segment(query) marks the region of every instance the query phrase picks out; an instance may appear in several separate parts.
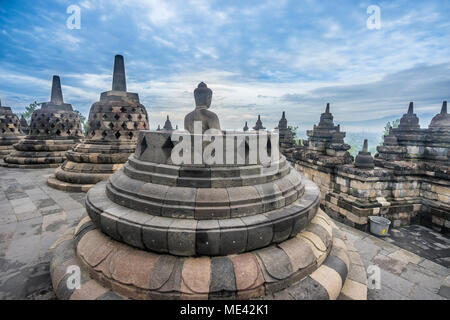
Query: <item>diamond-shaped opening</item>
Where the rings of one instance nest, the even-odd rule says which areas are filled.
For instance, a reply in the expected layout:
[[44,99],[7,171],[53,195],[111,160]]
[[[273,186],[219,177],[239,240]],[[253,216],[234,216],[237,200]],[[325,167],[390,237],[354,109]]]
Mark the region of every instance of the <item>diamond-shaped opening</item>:
[[103,119],[107,119],[107,114],[103,114],[102,118],[103,116]]
[[135,113],[136,112],[136,108],[133,107],[132,109],[132,113]]
[[102,135],[104,138],[107,136],[107,132],[105,131],[104,132],[103,130]]
[[142,115],[140,113],[138,116],[139,121],[140,120],[142,119]]
[[162,148],[165,149],[173,149],[174,145],[170,137],[169,137],[163,145]]
[[126,107],[122,106],[120,110],[122,111],[120,112],[126,112]]
[[127,129],[127,125],[124,121],[121,126],[125,131]]
[[136,130],[138,128],[138,124],[135,122],[134,121],[134,125],[133,125]]
[[118,140],[119,139],[121,135],[119,131],[118,130],[115,134],[115,136]]
[[65,132],[69,135],[72,133],[70,132],[72,131],[68,130]]
[[115,119],[118,120],[120,119],[120,115],[116,113],[114,116]]
[[93,137],[95,135],[95,131],[92,131],[91,134]]
[[140,157],[141,157],[143,153],[144,153],[148,146],[146,141],[146,137],[144,136],[143,140],[142,138],[140,153]]
[[129,139],[132,139],[134,135],[133,132],[130,131],[128,134]]
[[5,129],[3,127],[2,129],[2,133],[5,133]]
[[58,129],[55,133],[58,135],[62,134],[60,133],[62,132]]
[[130,114],[129,113],[127,117],[129,121],[130,120],[131,122],[132,118],[132,115]]
[[109,129],[113,129],[114,127],[114,125],[111,121],[108,126],[111,128]]

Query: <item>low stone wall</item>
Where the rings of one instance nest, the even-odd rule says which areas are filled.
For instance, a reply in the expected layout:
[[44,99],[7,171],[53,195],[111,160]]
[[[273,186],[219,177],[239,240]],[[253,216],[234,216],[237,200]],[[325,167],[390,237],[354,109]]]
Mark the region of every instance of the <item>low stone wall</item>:
[[445,234],[450,234],[450,183],[447,179],[437,178],[434,171],[412,170],[408,172],[378,167],[373,170],[363,170],[356,168],[352,165],[343,165],[337,166],[333,169],[301,161],[296,161],[296,169],[317,184],[321,190],[321,206],[327,214],[342,222],[364,231],[368,230],[368,217],[374,215],[384,216],[392,221],[392,227],[398,227],[418,223],[425,225]]

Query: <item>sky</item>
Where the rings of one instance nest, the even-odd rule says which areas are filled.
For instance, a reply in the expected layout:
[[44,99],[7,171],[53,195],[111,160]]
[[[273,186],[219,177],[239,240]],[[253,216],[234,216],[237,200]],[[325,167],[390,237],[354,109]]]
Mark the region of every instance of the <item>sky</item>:
[[[381,132],[387,121],[396,119],[406,112],[410,101],[414,101],[422,127],[428,126],[430,118],[440,111],[442,101],[450,98],[450,0],[415,1],[397,0],[386,1],[284,0],[235,1],[195,0],[87,0],[79,1],[45,0],[25,1],[0,0],[0,98],[3,105],[11,106],[15,112],[21,112],[33,101],[49,101],[52,74],[60,74],[65,101],[87,116],[91,104],[99,100],[100,93],[111,89],[114,54],[122,54],[125,59],[128,91],[138,93],[149,114],[151,129],[155,129],[169,115],[173,125],[183,126],[184,116],[194,108],[193,89],[203,80],[213,91],[211,110],[218,114],[222,127],[227,129],[242,128],[246,120],[253,127],[259,113],[266,128],[275,128],[284,110],[289,124],[304,132],[317,123],[328,101],[336,123],[340,123],[343,131]],[[67,22],[72,13],[66,11],[73,4],[80,9],[80,29],[68,29]],[[380,8],[380,29],[368,29],[367,22],[373,13],[367,10],[372,4]]]

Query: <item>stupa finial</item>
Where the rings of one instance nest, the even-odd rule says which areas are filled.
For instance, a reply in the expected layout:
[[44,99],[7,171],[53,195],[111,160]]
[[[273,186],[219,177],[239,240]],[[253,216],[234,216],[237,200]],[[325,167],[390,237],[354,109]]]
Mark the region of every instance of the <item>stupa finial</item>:
[[330,103],[327,103],[325,113],[330,113]]
[[52,81],[51,98],[51,102],[54,104],[59,105],[64,103],[63,100],[63,98],[61,86],[60,77],[56,75],[54,75]]
[[170,119],[169,121],[169,117],[167,114],[167,120],[166,120],[164,125],[163,128],[165,130],[173,130],[173,128]]
[[364,139],[363,147],[362,151],[364,152],[368,152],[368,140],[366,139]]
[[407,114],[408,113],[409,114],[413,114],[414,113],[413,110],[413,102],[410,102],[408,110]]
[[[442,107],[441,110],[441,114],[447,114],[447,101],[443,101]],[[1,102],[0,104],[1,106]]]
[[127,91],[126,84],[125,68],[124,63],[124,59],[122,55],[116,55],[115,58],[114,62],[113,81],[112,86],[112,90],[117,91]]

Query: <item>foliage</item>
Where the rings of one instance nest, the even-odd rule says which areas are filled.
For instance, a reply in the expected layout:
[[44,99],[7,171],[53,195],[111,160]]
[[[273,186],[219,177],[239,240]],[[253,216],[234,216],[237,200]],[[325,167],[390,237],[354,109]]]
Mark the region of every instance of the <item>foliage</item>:
[[26,119],[28,123],[30,123],[31,117],[33,113],[41,104],[42,103],[38,103],[35,101],[36,102],[32,103],[27,107],[25,107],[25,111],[21,113],[18,113],[18,117],[20,118],[23,115],[25,119]]
[[390,128],[392,125],[392,128],[397,128],[400,122],[400,119],[396,119],[396,120],[392,122],[392,124],[389,122],[385,125],[384,130],[383,136],[382,136],[380,144],[381,146],[384,142],[384,136],[388,135],[389,133]]
[[297,135],[298,126],[292,127],[294,126],[288,126],[288,128],[291,132],[292,133],[292,137],[296,144],[299,144],[300,140]]
[[82,126],[82,130],[84,135],[86,135],[88,132],[89,131],[88,120],[82,113],[77,110],[73,110],[79,115],[80,119],[80,122]]

